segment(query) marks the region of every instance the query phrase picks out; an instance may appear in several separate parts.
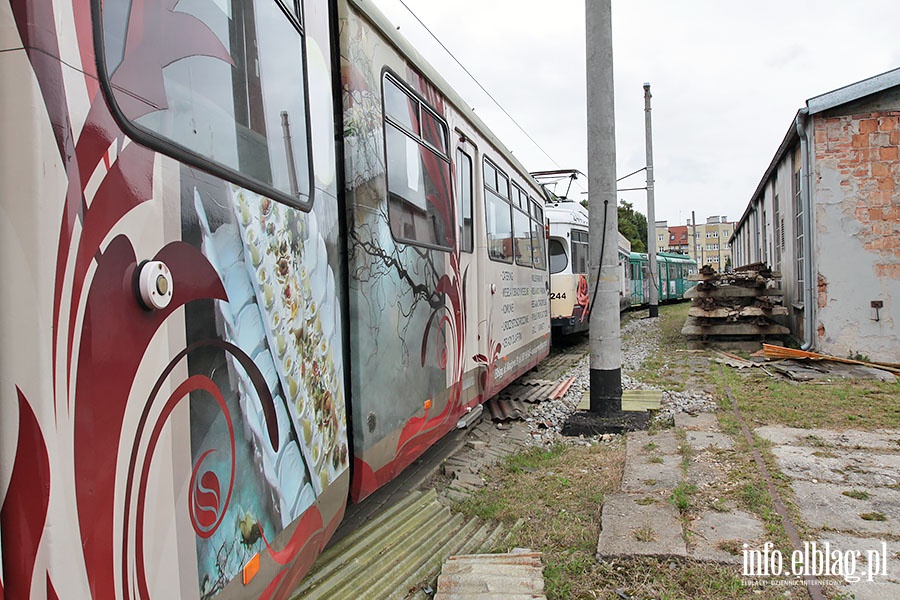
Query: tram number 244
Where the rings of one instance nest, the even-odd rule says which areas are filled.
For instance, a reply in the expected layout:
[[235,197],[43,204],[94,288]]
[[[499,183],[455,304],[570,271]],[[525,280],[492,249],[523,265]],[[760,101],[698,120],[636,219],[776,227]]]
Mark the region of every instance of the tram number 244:
[[566,293],[564,292],[551,292],[550,295],[550,300],[557,300],[566,299]]

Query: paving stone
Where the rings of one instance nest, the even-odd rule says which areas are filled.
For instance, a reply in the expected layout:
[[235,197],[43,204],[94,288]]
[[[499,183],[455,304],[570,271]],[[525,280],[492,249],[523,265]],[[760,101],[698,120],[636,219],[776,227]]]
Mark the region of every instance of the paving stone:
[[[875,488],[868,491],[870,498],[866,500],[850,498],[841,493],[848,490],[847,486],[825,483],[813,483],[796,479],[791,484],[796,496],[796,501],[806,523],[815,528],[822,528],[878,535],[900,535],[900,491],[884,488]],[[879,513],[886,517],[886,521],[868,520],[864,519],[859,515]]]
[[813,481],[836,483],[859,487],[890,486],[900,483],[900,455],[861,450],[847,450],[838,448],[824,449],[818,447],[781,445],[773,448],[772,452],[777,458],[780,470],[791,478]]
[[[818,544],[823,547],[825,542],[829,543],[830,547],[844,553],[851,551],[860,551],[860,557],[857,561],[856,575],[861,577],[859,581],[846,583],[838,589],[847,596],[859,600],[882,600],[892,598],[900,598],[900,559],[897,554],[900,544],[893,542],[886,542],[876,539],[830,533],[818,539]],[[872,563],[878,562],[880,564],[870,564],[870,558],[874,559]],[[883,551],[887,550],[886,557]],[[872,573],[870,582],[869,573]]]
[[[765,530],[759,519],[748,513],[738,510],[733,510],[728,512],[707,511],[702,513],[699,518],[691,523],[690,528],[694,535],[691,539],[690,555],[696,559],[737,564],[742,564],[743,560],[742,544],[746,543],[752,548],[759,546],[755,542],[763,537]],[[721,547],[726,544],[731,546],[739,552],[734,555]]]
[[710,431],[700,431],[690,430],[686,432],[686,440],[688,444],[693,450],[698,451],[714,447],[722,449],[730,449],[734,447],[734,441],[729,435],[722,433]]
[[813,446],[821,448],[837,447],[882,450],[895,452],[900,451],[900,431],[892,430],[882,430],[873,432],[853,431],[837,431],[821,429],[803,429],[779,426],[763,426],[755,429],[755,433],[777,445],[800,445]]
[[711,486],[725,479],[726,475],[723,467],[718,463],[707,460],[696,458],[690,462],[685,479],[687,483],[695,485],[701,488]]
[[674,419],[676,428],[693,431],[719,431],[719,425],[717,417],[715,413],[704,412],[693,415],[683,412],[679,412],[674,415]]
[[625,465],[622,484],[622,491],[646,494],[660,493],[674,489],[682,479],[681,456],[677,453],[678,441],[674,432],[669,431],[650,436],[644,430],[627,434]]
[[[643,497],[639,494],[618,493],[609,495],[604,500],[601,518],[602,530],[599,537],[597,549],[598,558],[627,555],[670,556],[686,556],[687,552],[679,513],[673,505],[664,501],[646,505],[638,504]],[[644,537],[650,538],[643,542]]]

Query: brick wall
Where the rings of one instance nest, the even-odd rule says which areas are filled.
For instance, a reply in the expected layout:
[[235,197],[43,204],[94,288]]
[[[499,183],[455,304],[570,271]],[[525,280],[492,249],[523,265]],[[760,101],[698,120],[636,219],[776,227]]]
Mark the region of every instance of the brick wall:
[[840,184],[845,191],[855,190],[856,203],[855,216],[861,226],[858,236],[867,250],[875,256],[873,267],[876,277],[900,280],[900,158],[897,153],[900,148],[900,110],[817,119],[815,131],[815,146],[816,160],[837,161],[835,166],[842,176]]

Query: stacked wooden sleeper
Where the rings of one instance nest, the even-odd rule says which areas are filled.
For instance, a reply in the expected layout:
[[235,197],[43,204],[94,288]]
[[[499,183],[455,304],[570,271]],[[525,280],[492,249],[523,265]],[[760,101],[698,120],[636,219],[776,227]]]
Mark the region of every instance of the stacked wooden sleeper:
[[789,312],[782,304],[782,292],[777,288],[781,273],[773,272],[766,264],[756,263],[725,273],[717,273],[711,265],[705,265],[698,273],[688,278],[699,283],[684,294],[693,302],[681,333],[692,340],[709,341],[721,340],[738,341],[753,341],[783,337],[789,335],[789,329],[773,321],[773,317],[786,316]]

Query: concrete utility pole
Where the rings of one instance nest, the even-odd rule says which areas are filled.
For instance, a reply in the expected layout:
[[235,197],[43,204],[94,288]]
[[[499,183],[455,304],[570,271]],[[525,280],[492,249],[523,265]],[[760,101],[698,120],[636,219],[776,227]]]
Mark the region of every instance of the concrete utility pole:
[[651,109],[651,102],[650,83],[644,83],[645,119],[646,173],[648,236],[648,250],[650,277],[649,296],[649,318],[658,317],[659,309],[659,291],[657,287],[659,282],[657,260],[657,239],[655,220],[654,180],[653,171],[652,144]]
[[622,387],[621,382],[621,336],[619,311],[618,232],[618,214],[617,210],[614,96],[611,0],[590,0],[586,2],[587,96],[590,268],[594,278],[594,299],[591,303],[590,344],[590,409],[592,413],[613,414],[621,412]]

